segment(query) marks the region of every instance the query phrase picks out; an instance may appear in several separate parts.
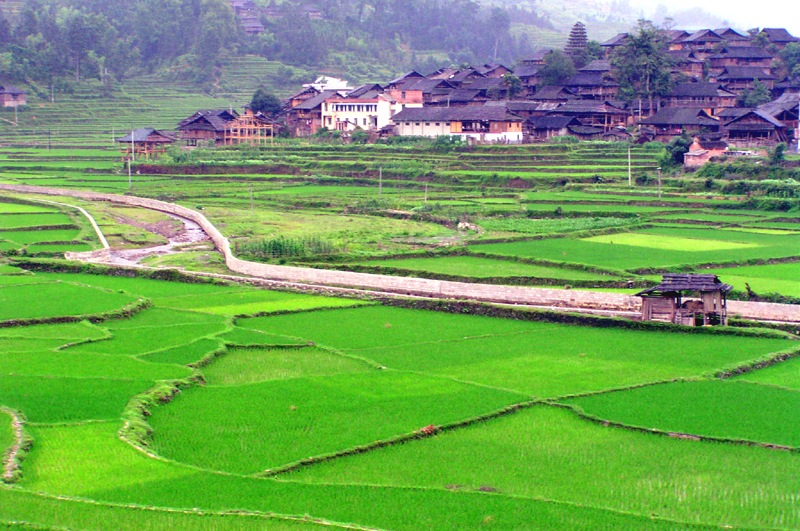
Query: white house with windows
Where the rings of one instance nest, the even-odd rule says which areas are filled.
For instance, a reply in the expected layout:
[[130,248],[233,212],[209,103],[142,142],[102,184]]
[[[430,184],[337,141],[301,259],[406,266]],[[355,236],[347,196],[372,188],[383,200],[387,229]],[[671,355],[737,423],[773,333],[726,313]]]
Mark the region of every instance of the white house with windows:
[[391,123],[391,117],[400,107],[393,98],[380,93],[373,98],[361,98],[333,97],[328,99],[323,103],[321,112],[322,126],[331,129],[343,131],[352,131],[358,129],[366,130],[379,129]]
[[402,136],[422,136],[426,137],[449,136],[473,139],[484,142],[521,143],[523,136],[522,128],[524,121],[522,117],[511,112],[505,106],[495,105],[486,105],[482,106],[404,108],[391,119],[395,125],[395,134]]

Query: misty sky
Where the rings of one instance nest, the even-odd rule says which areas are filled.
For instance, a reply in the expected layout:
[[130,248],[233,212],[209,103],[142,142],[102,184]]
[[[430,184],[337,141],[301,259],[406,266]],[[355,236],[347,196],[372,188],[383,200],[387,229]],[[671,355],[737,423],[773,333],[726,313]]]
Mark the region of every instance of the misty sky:
[[660,4],[665,5],[672,11],[691,10],[700,7],[706,11],[730,22],[731,26],[742,30],[746,30],[753,27],[783,27],[787,29],[795,36],[800,36],[800,4],[786,0],[707,0],[700,2],[693,0],[652,0],[648,2],[630,2],[633,7],[649,3],[653,6]]

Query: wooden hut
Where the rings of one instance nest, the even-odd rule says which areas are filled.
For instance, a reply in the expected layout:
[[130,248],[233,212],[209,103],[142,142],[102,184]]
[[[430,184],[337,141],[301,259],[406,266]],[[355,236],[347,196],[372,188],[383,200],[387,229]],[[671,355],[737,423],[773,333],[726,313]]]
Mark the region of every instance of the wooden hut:
[[727,325],[727,311],[726,296],[733,289],[731,285],[722,283],[716,275],[710,274],[664,274],[661,283],[635,294],[642,298],[642,321],[661,321],[692,326],[718,324]]
[[220,110],[200,110],[179,123],[178,128],[182,140],[188,145],[197,145],[204,142],[219,145],[225,144],[225,136],[228,124],[238,118],[239,114],[235,111],[231,110],[222,109]]
[[150,128],[142,128],[133,130],[130,134],[116,139],[119,144],[123,154],[123,159],[130,159],[132,154],[136,158],[140,157],[147,158],[156,157],[166,152],[167,148],[174,142],[174,138],[170,134]]

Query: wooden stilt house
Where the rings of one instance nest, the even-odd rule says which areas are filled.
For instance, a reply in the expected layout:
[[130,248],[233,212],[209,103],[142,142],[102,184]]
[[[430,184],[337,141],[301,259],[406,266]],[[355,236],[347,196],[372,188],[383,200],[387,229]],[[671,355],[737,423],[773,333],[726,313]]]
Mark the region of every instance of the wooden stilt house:
[[664,274],[661,283],[635,294],[642,298],[642,321],[660,321],[693,326],[718,324],[727,325],[727,311],[726,296],[733,289],[731,285],[722,283],[716,275],[710,274]]
[[133,130],[130,134],[116,139],[123,154],[124,159],[130,159],[132,154],[136,158],[150,158],[157,157],[166,152],[167,148],[174,142],[174,138],[170,134],[150,128],[142,128]]

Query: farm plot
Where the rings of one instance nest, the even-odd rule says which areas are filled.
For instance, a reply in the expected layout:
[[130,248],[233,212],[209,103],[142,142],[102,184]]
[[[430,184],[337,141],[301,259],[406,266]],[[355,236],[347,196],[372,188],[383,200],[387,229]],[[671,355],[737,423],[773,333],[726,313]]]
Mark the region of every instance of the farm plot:
[[363,373],[375,368],[362,360],[351,358],[320,349],[309,347],[285,348],[229,348],[225,354],[214,360],[212,364],[202,369],[205,380],[209,385],[220,386],[242,385],[272,380],[318,376],[329,376],[346,373]]
[[718,275],[726,282],[736,286],[741,290],[747,283],[756,294],[763,294],[775,293],[787,296],[800,297],[800,262],[789,263],[734,267],[728,268],[716,268],[709,271]]
[[71,227],[75,225],[72,220],[67,214],[54,212],[52,213],[15,214],[0,214],[0,231],[28,228],[28,230],[38,230],[42,227]]
[[800,446],[800,426],[796,414],[800,406],[800,391],[795,391],[745,382],[734,382],[714,380],[679,382],[569,399],[564,402],[576,406],[589,415],[621,424],[649,429],[725,439],[746,440],[761,443],[795,447]]
[[351,306],[358,306],[366,303],[361,301],[293,293],[251,289],[253,290],[229,290],[223,293],[213,294],[202,294],[160,299],[159,305],[164,307],[197,311],[207,313],[225,315],[240,315],[262,313],[267,313],[275,311],[294,311],[328,307]]
[[152,449],[171,459],[213,470],[249,474],[291,463],[308,457],[327,454],[410,433],[430,424],[442,425],[495,410],[526,399],[524,395],[468,385],[450,380],[420,375],[373,369],[367,373],[297,378],[223,387],[194,388],[183,392],[169,406],[155,409],[149,420],[154,429]]
[[103,325],[113,336],[106,340],[81,344],[64,350],[73,354],[94,353],[116,355],[140,355],[189,344],[202,337],[209,337],[224,331],[228,328],[227,320],[222,316],[157,308],[138,314],[129,319],[111,321]]
[[791,358],[783,362],[760,369],[756,371],[748,372],[741,374],[732,379],[777,386],[790,389],[800,392],[800,358]]
[[[596,328],[527,322],[379,307],[278,316],[239,320],[237,325],[277,335],[307,340],[399,370],[416,371],[541,397],[553,397],[702,374],[716,368],[743,363],[789,347],[792,343],[785,340]],[[669,355],[654,345],[669,345]],[[432,338],[430,330],[437,330]]]
[[504,260],[474,256],[443,256],[432,258],[399,258],[388,260],[364,261],[356,264],[385,269],[388,274],[394,269],[411,272],[423,272],[461,277],[482,278],[529,277],[533,284],[536,279],[555,279],[571,281],[580,280],[590,281],[619,279],[619,276],[605,275],[582,270],[552,267],[508,260]]
[[473,245],[469,248],[476,252],[509,256],[517,256],[630,270],[645,268],[662,268],[732,262],[742,262],[754,259],[765,259],[795,256],[800,254],[797,236],[757,234],[729,231],[669,227],[646,229],[634,232],[611,234],[580,239],[565,238],[495,244]]
[[[442,489],[382,488],[373,486],[319,485],[282,482],[200,472],[186,467],[148,458],[117,439],[115,426],[106,423],[51,427],[31,427],[30,431],[37,443],[26,461],[33,470],[23,478],[23,484],[29,491],[71,495],[106,503],[164,507],[194,507],[206,512],[235,510],[235,514],[251,512],[310,516],[333,522],[358,522],[367,527],[406,530],[433,528],[456,530],[483,526],[488,518],[494,527],[524,529],[550,529],[567,526],[571,529],[589,530],[605,526],[627,529],[662,530],[694,527],[672,521],[555,501],[491,495],[480,492],[449,492]],[[0,515],[9,510],[0,505]],[[85,514],[80,508],[73,517]],[[226,517],[235,521],[236,516],[229,513]],[[38,518],[46,516],[38,511]]]
[[800,484],[800,463],[793,454],[743,446],[683,440],[603,426],[580,419],[569,411],[553,407],[537,406],[518,413],[426,439],[314,465],[284,476],[295,481],[345,485],[414,486],[461,491],[485,490],[512,496],[535,497],[597,507],[698,523],[709,522],[731,526],[793,528],[800,524],[794,500]]
[[128,295],[89,287],[56,282],[15,285],[7,285],[0,287],[0,321],[15,319],[37,319],[76,316],[85,316],[115,311],[134,303],[137,299]]

